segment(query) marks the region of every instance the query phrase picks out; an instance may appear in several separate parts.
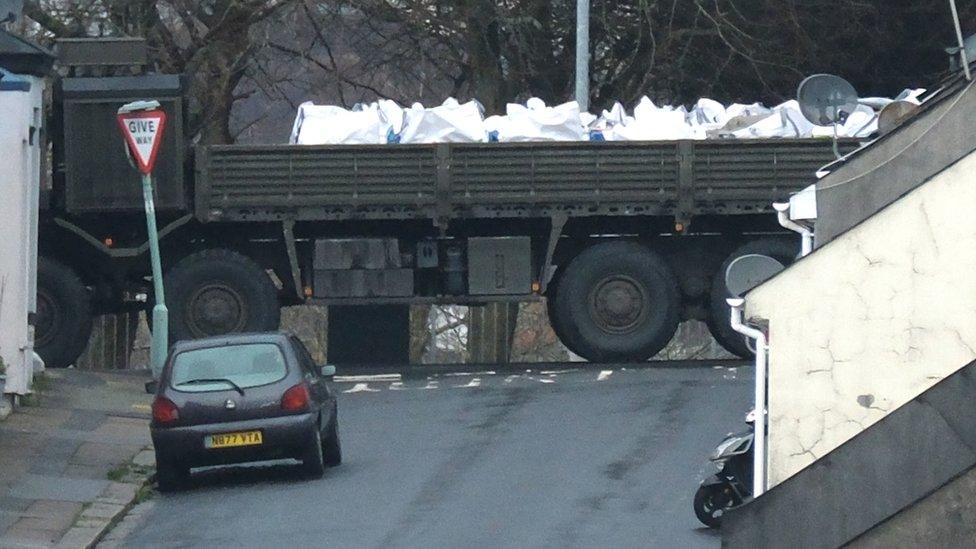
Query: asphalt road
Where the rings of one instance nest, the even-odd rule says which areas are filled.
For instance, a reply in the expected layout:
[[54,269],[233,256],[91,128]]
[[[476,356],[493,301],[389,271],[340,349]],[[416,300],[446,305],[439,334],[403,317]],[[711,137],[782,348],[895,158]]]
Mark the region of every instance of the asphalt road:
[[345,462],[316,481],[301,480],[290,466],[280,465],[207,470],[196,474],[191,488],[179,494],[158,496],[137,513],[141,518],[130,524],[122,545],[136,547],[633,547],[719,547],[720,537],[697,523],[690,504],[699,480],[712,471],[705,458],[725,433],[743,428],[743,416],[750,406],[752,370],[708,365],[702,368],[581,370],[494,374],[440,375],[429,379],[347,378],[336,385],[340,393],[340,426]]

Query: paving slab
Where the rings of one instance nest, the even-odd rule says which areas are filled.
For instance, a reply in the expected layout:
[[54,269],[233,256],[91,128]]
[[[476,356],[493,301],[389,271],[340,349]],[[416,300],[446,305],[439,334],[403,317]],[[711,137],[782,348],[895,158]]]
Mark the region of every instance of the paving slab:
[[55,475],[43,475],[27,474],[9,492],[10,496],[31,499],[43,499],[73,502],[86,502],[93,501],[108,486],[108,480],[67,478]]
[[151,398],[142,388],[148,374],[62,370],[48,372],[48,386],[29,407],[22,407],[0,424],[0,548],[90,547],[132,502],[140,485],[110,481],[107,473],[127,463],[148,446],[148,404]]

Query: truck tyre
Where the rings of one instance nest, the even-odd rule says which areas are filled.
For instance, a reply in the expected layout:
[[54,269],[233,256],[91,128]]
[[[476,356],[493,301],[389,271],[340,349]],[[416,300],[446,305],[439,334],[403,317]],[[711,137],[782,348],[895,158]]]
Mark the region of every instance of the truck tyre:
[[713,280],[710,296],[709,312],[707,324],[712,335],[721,346],[734,355],[747,359],[754,357],[754,352],[749,347],[744,336],[734,331],[730,324],[730,308],[725,300],[731,295],[726,287],[725,274],[727,269],[735,259],[744,255],[755,254],[766,255],[775,259],[788,266],[794,261],[799,250],[798,246],[788,240],[780,239],[766,238],[749,242],[736,249],[721,265]]
[[171,342],[215,336],[229,333],[256,332],[277,330],[280,322],[280,311],[276,288],[267,274],[257,263],[242,254],[227,249],[211,249],[195,253],[183,259],[164,276],[167,305],[169,309],[169,337]]
[[37,308],[35,322],[35,349],[44,361],[46,367],[55,368],[63,368],[73,364],[82,353],[88,344],[92,329],[92,308],[90,295],[85,285],[73,270],[59,262],[39,256],[37,276]]
[[554,278],[551,282],[547,294],[546,299],[547,313],[550,325],[555,335],[567,350],[579,356],[578,350],[571,346],[573,343],[566,334],[566,329],[558,319],[555,309],[555,304],[557,300],[556,294],[556,290],[558,286],[558,279]]
[[677,280],[671,269],[660,256],[641,244],[625,241],[614,241],[595,245],[585,250],[570,262],[559,280],[552,309],[554,326],[569,349],[592,362],[644,361],[654,356],[670,342],[679,324],[680,298]]

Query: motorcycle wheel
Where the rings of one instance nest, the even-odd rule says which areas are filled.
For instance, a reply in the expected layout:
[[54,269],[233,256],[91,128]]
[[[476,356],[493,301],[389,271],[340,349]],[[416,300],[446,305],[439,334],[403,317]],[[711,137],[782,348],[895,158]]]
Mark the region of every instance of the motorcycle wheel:
[[737,498],[731,488],[726,484],[702,486],[696,491],[693,504],[695,513],[700,522],[709,528],[718,529],[721,525],[721,518],[725,511],[735,507]]

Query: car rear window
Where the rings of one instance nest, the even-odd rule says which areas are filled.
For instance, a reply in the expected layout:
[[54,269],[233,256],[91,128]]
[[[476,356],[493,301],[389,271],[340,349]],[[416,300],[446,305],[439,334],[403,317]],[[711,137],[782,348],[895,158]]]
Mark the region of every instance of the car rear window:
[[[186,392],[197,392],[220,391],[234,389],[228,383],[217,380],[228,380],[243,389],[278,382],[286,376],[287,370],[285,359],[279,346],[272,343],[260,343],[217,347],[183,351],[174,358],[170,383],[174,389]],[[209,383],[195,380],[216,380]]]

